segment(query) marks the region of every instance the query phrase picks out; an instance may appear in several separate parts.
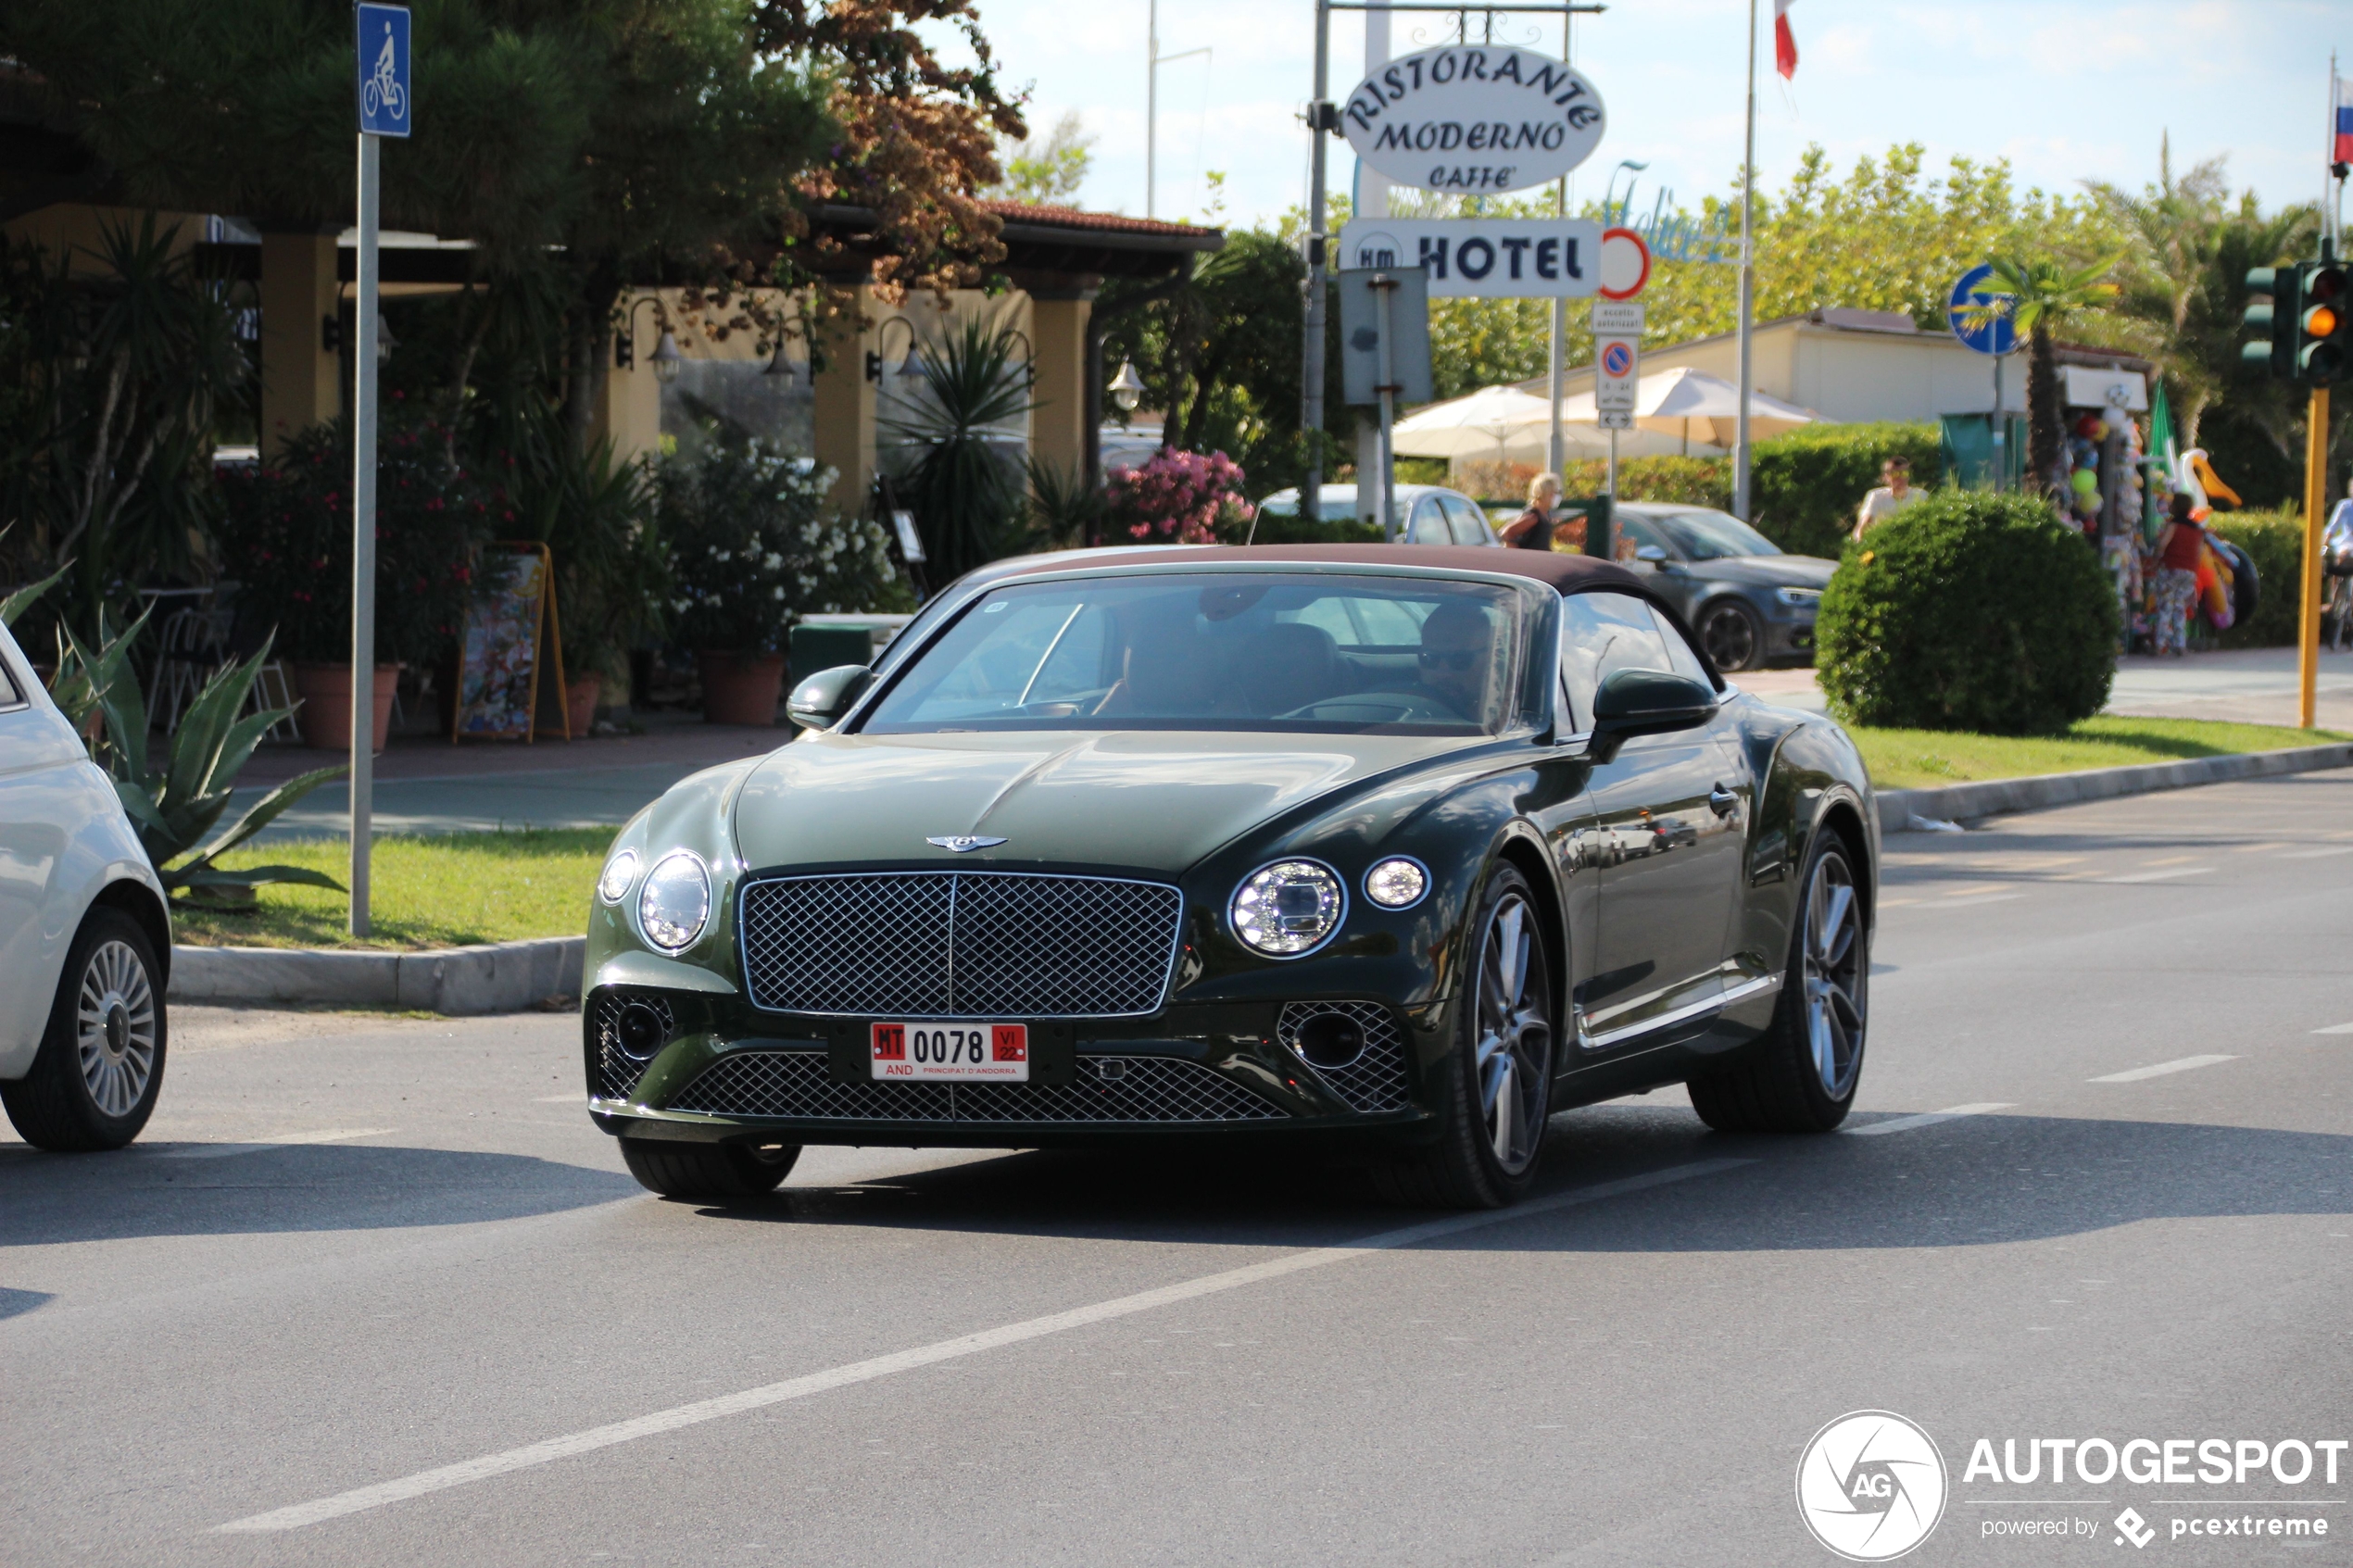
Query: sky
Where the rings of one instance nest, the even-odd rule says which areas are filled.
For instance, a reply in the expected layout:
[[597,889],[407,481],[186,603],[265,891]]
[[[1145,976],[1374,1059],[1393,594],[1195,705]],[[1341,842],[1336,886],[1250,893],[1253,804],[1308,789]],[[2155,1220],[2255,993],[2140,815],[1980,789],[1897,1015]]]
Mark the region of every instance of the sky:
[[[2139,188],[2157,178],[2160,138],[2170,132],[2176,169],[2221,154],[2233,189],[2253,188],[2268,208],[2321,195],[2331,49],[2353,75],[2353,0],[1793,0],[1789,12],[1801,60],[1790,84],[1772,73],[1771,0],[1760,0],[1757,148],[1761,188],[1777,188],[1810,144],[1822,144],[1839,169],[1902,141],[1924,144],[1933,171],[1954,155],[2009,159],[2020,184],[2075,194],[2087,178]],[[1269,222],[1305,197],[1308,141],[1296,109],[1312,93],[1314,12],[1310,0],[1159,0],[1162,56],[1207,46],[1211,52],[1161,67],[1157,213],[1169,219],[1202,218],[1212,170],[1225,173],[1225,223]],[[1604,99],[1610,126],[1593,158],[1572,178],[1571,202],[1598,199],[1621,159],[1646,162],[1634,207],[1646,212],[1662,186],[1694,209],[1703,192],[1728,192],[1740,166],[1747,0],[1611,0],[1606,14],[1576,18],[1573,57]],[[1080,206],[1144,213],[1148,0],[979,0],[979,16],[1011,85],[1030,85],[1033,128],[1075,109],[1099,142]],[[1342,101],[1364,70],[1361,16],[1333,13],[1330,96]],[[1451,12],[1394,18],[1393,55],[1451,40]],[[1547,18],[1498,16],[1496,40],[1556,52],[1560,24]],[[1334,138],[1330,186],[1348,191],[1353,157]]]

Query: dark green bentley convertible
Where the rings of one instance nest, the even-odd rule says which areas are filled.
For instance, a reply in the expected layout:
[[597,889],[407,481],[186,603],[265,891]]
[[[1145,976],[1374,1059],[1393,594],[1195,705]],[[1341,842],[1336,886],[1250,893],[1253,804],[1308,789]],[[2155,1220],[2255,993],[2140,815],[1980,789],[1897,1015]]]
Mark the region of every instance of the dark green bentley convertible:
[[1584,557],[1451,547],[1336,546],[1104,552],[999,564],[945,592],[874,667],[830,670],[801,683],[788,706],[811,732],[772,753],[685,780],[620,833],[600,878],[589,932],[584,1025],[591,1113],[653,1191],[722,1200],[772,1190],[809,1143],[1013,1147],[1152,1137],[1313,1139],[1370,1160],[1383,1190],[1404,1202],[1506,1204],[1533,1180],[1553,1111],[1679,1081],[1717,1129],[1828,1132],[1850,1107],[1863,1058],[1878,833],[1865,767],[1842,730],[1728,686],[1638,575]]

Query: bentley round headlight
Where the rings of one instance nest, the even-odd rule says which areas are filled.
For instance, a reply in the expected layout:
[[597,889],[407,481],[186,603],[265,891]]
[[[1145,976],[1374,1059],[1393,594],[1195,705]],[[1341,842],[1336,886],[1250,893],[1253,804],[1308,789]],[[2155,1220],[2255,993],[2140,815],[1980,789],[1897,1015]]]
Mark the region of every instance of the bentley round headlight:
[[1345,892],[1340,877],[1321,862],[1288,859],[1260,869],[1243,882],[1233,896],[1230,912],[1236,933],[1248,947],[1270,956],[1298,956],[1321,945],[1339,929],[1345,909]]
[[608,905],[618,904],[626,894],[635,877],[640,858],[635,849],[623,849],[610,858],[606,864],[598,882],[598,895]]
[[1389,909],[1403,909],[1416,904],[1428,889],[1429,878],[1427,869],[1418,861],[1407,857],[1394,857],[1378,861],[1367,872],[1365,881],[1365,894],[1375,904]]
[[686,947],[701,934],[710,914],[711,896],[709,873],[698,857],[686,850],[671,854],[656,864],[645,881],[638,906],[640,927],[647,939],[656,947],[673,951]]

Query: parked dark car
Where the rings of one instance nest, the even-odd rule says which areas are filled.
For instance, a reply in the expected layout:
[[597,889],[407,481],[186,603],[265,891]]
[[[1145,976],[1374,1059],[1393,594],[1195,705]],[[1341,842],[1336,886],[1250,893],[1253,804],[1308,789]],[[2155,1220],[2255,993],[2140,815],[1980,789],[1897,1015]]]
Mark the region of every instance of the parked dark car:
[[1585,556],[1450,546],[1342,546],[1140,550],[1000,563],[950,588],[878,663],[821,671],[793,691],[798,741],[685,780],[623,827],[601,872],[589,922],[583,1048],[591,1114],[646,1187],[676,1198],[742,1199],[774,1188],[810,1143],[1012,1147],[1160,1138],[1291,1138],[1368,1157],[1382,1190],[1398,1200],[1473,1207],[1509,1203],[1534,1179],[1552,1111],[1680,1081],[1706,1122],[1721,1130],[1827,1132],[1845,1116],[1862,1067],[1878,833],[1864,764],[1836,724],[1737,692],[1714,672],[1644,575]]
[[1815,624],[1821,593],[1837,568],[1833,560],[1788,554],[1739,519],[1714,508],[1657,503],[1626,503],[1615,509],[1622,552],[1630,545],[1636,568],[1652,572],[1650,586],[1680,612],[1718,670],[1736,672],[1777,662],[1806,663],[1813,658]]

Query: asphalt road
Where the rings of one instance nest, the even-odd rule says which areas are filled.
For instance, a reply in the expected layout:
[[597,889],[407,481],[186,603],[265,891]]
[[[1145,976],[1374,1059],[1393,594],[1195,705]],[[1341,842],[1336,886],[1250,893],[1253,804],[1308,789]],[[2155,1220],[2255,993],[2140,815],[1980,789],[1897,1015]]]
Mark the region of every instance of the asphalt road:
[[[0,1143],[0,1563],[1833,1563],[1801,1521],[1794,1479],[1810,1436],[1849,1411],[1897,1411],[1936,1440],[1951,1500],[1910,1562],[2342,1562],[2353,1558],[2353,1453],[2294,1486],[2271,1474],[2144,1485],[1964,1475],[1976,1441],[2087,1440],[2316,1442],[2353,1437],[2353,776],[2306,774],[2007,819],[1982,832],[1893,839],[1857,1135],[1793,1141],[1714,1136],[1673,1091],[1563,1115],[1541,1198],[1515,1213],[1457,1220],[1380,1209],[1295,1163],[814,1150],[773,1203],[729,1214],[644,1197],[581,1110],[574,1020],[546,1015],[453,1022],[184,1013],[161,1114],[136,1153],[60,1160]],[[2270,1519],[2326,1520],[2327,1537],[2270,1536]],[[2134,1549],[2111,1523],[2128,1506],[2157,1533]]]

